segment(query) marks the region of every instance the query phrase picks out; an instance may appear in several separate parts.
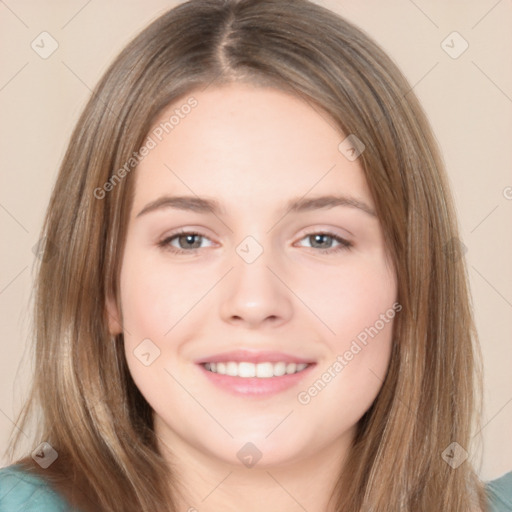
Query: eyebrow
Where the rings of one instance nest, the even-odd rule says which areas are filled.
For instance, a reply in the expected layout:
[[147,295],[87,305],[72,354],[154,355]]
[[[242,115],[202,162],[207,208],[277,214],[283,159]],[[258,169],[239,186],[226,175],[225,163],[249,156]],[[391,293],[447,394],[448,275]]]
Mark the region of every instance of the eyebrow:
[[[163,209],[171,208],[202,213],[210,213],[215,215],[219,215],[225,213],[219,202],[213,199],[206,199],[195,196],[162,196],[146,205],[136,216],[136,219],[148,213]],[[376,213],[365,203],[355,198],[342,195],[327,195],[310,198],[296,198],[289,201],[282,210],[285,212],[299,212],[310,211],[320,209],[329,209],[335,207],[342,206],[354,208],[364,212],[371,216],[376,217]]]

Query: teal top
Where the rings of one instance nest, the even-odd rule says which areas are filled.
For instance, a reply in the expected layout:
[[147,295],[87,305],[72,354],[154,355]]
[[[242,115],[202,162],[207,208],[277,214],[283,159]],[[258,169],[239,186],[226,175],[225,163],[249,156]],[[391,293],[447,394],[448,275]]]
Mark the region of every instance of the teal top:
[[507,473],[499,478],[486,483],[486,489],[489,499],[489,512],[512,512],[512,471]]
[[81,512],[76,509],[71,508],[64,498],[57,494],[44,479],[36,475],[31,474],[14,465],[0,469],[0,512],[70,512],[68,511]]
[[[64,499],[57,494],[42,478],[28,473],[15,466],[0,469],[0,512],[67,512],[71,511],[80,512],[75,509],[71,509]],[[485,483],[489,502],[489,512],[512,512],[512,471],[499,478]]]

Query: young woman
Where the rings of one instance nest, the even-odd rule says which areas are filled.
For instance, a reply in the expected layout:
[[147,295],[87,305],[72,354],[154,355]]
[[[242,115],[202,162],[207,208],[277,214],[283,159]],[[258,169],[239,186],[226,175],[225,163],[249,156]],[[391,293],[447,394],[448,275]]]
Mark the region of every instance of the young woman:
[[38,275],[35,332],[37,361],[33,392],[19,425],[26,432],[35,417],[34,450],[0,473],[0,510],[165,511],[318,511],[505,511],[512,502],[512,474],[487,485],[479,480],[471,463],[471,433],[481,405],[477,338],[470,310],[464,263],[459,251],[457,225],[443,165],[426,118],[402,73],[373,41],[344,19],[308,1],[192,0],[169,11],[144,30],[117,58],[98,85],[74,131],[52,195],[43,231],[46,244]]

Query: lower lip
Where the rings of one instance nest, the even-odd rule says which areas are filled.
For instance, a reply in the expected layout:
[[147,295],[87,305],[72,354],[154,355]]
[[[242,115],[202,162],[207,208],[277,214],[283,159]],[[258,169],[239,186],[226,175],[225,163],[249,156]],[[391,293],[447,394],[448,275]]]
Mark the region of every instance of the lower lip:
[[309,375],[315,364],[314,362],[300,372],[292,374],[288,374],[266,378],[248,378],[232,376],[215,373],[205,369],[203,365],[198,365],[200,369],[211,382],[220,388],[232,394],[239,396],[251,396],[266,397],[278,394],[295,386],[304,378]]

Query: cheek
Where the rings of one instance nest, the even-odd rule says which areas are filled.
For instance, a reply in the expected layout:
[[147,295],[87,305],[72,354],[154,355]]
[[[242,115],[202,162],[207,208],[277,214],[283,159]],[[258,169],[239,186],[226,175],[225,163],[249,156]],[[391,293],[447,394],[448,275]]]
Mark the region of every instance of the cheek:
[[[324,338],[336,352],[347,349],[352,339],[377,323],[378,330],[385,334],[390,330],[394,314],[393,310],[386,314],[394,304],[396,297],[396,280],[393,272],[381,256],[367,259],[355,259],[343,266],[318,268],[316,273],[305,273],[298,285],[304,297],[304,302],[309,305],[316,316],[330,331]],[[387,321],[382,325],[381,315],[385,315]]]
[[314,288],[316,296],[312,298],[319,307],[316,313],[335,332],[324,338],[329,345],[330,358],[322,361],[313,378],[297,397],[300,404],[307,405],[306,411],[310,412],[328,409],[335,414],[336,422],[342,417],[349,423],[357,421],[370,407],[382,386],[388,368],[392,345],[393,323],[401,308],[396,301],[396,281],[394,273],[382,257],[370,262],[366,261],[342,268],[334,275],[330,274],[329,288],[324,288],[326,297],[322,300],[319,286]]
[[[193,409],[193,401],[187,400],[179,402],[180,388],[173,379],[174,369],[173,365],[177,358],[178,345],[170,342],[182,325],[178,323],[190,307],[188,303],[196,296],[190,287],[185,287],[186,281],[182,273],[170,272],[153,261],[145,260],[143,254],[138,254],[134,251],[125,261],[121,275],[121,289],[124,330],[124,344],[126,358],[130,373],[137,387],[155,411],[164,411],[169,408],[169,403],[180,403],[181,411],[186,411],[188,406]],[[186,388],[195,393],[197,392],[190,385]],[[174,325],[178,325],[173,332]]]
[[190,311],[205,292],[206,285],[205,280],[196,273],[175,269],[170,271],[169,267],[152,261],[144,262],[143,258],[132,257],[126,260],[121,277],[121,288],[123,316],[127,332],[132,333],[134,337],[146,337],[162,340],[171,329]]
[[[121,274],[121,289],[125,352],[129,368],[137,386],[153,407],[169,398],[168,394],[161,394],[162,386],[168,391],[177,388],[169,372],[173,372],[180,363],[180,351],[182,346],[197,330],[197,316],[202,310],[201,299],[216,280],[211,271],[198,272],[183,268],[173,268],[161,257],[158,262],[142,251],[127,251]],[[192,390],[193,384],[187,387]],[[149,358],[150,364],[145,366]]]

